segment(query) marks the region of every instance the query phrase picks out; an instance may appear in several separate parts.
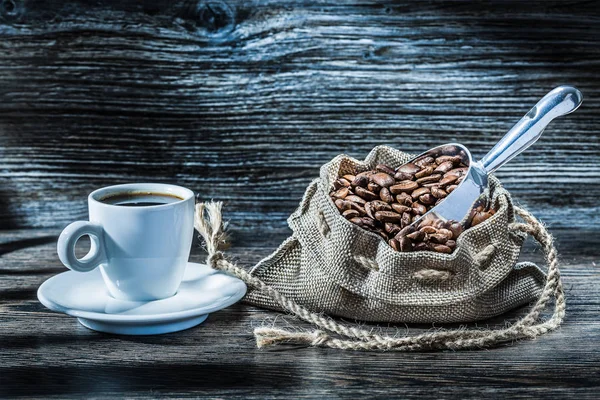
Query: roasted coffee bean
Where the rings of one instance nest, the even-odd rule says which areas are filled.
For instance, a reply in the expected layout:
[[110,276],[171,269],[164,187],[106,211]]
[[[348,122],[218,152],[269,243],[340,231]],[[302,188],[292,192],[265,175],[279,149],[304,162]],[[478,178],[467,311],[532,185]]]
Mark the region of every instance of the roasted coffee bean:
[[346,179],[348,182],[352,182],[355,178],[355,175],[347,174],[342,177],[342,178]]
[[401,223],[401,227],[404,228],[408,226],[412,223],[412,218],[410,213],[409,212],[405,212],[402,214]]
[[446,223],[444,220],[440,219],[436,219],[435,221],[434,219],[432,226],[433,226],[437,229],[445,228],[446,227]]
[[374,229],[378,228],[377,227],[375,220],[371,218],[364,216],[366,217],[362,217],[361,220],[364,226]]
[[414,161],[414,164],[422,168],[428,165],[433,163],[435,161],[433,157],[429,156],[424,156],[426,157],[422,157]]
[[400,181],[409,180],[413,180],[415,175],[404,172],[396,172],[396,173],[394,176],[395,180]]
[[389,189],[384,187],[380,190],[379,195],[382,201],[386,202],[387,203],[392,203],[394,202],[394,198],[390,192]]
[[411,207],[413,202],[412,197],[407,193],[402,193],[396,196],[396,200],[399,204],[404,205]]
[[413,251],[413,243],[408,237],[404,236],[396,240],[399,242],[399,247],[401,252],[408,252]]
[[418,179],[428,176],[432,174],[434,170],[433,166],[426,166],[420,171],[416,173],[415,173],[414,177]]
[[378,164],[375,168],[377,171],[382,172],[388,175],[393,176],[394,176],[395,172],[395,170],[389,166],[384,164]]
[[437,229],[430,225],[428,225],[426,226],[420,227],[419,230],[420,231],[426,234],[433,234],[437,233]]
[[421,227],[428,226],[433,224],[435,220],[435,217],[432,215],[427,215],[429,216],[424,217],[419,224],[419,228]]
[[434,197],[438,199],[442,199],[446,197],[448,194],[447,192],[437,186],[435,186],[430,189],[431,193]]
[[423,242],[419,242],[414,245],[413,248],[414,251],[425,251],[430,250],[430,249],[427,243]]
[[414,232],[406,235],[406,237],[407,237],[413,241],[415,242],[419,242],[424,240],[426,236],[426,235],[424,232],[420,231],[416,231]]
[[436,198],[432,195],[428,193],[419,197],[419,202],[425,205],[432,205],[436,202]]
[[452,193],[452,191],[453,191],[459,186],[457,185],[449,185],[446,189],[446,190],[448,194]]
[[447,240],[451,240],[453,237],[453,233],[451,230],[443,228],[439,228],[441,229],[438,229],[438,234],[443,235],[445,236]]
[[431,246],[431,250],[432,250],[439,253],[445,253],[449,254],[452,253],[452,248],[443,244],[432,244]]
[[422,169],[418,166],[412,163],[408,163],[403,165],[396,169],[396,172],[400,172],[405,173],[411,175],[413,175]]
[[348,210],[353,208],[352,205],[354,203],[345,200],[343,199],[338,199],[334,201],[336,206],[340,211]]
[[442,176],[441,174],[432,174],[427,176],[417,179],[416,183],[420,184],[424,184],[434,182],[439,182]]
[[444,244],[453,250],[456,246],[456,241],[454,240],[449,240]]
[[447,176],[439,180],[439,185],[442,189],[443,188],[446,186],[454,184],[458,179],[458,177],[454,175],[449,175],[451,176]]
[[493,215],[486,211],[479,211],[481,212],[476,212],[472,219],[471,224],[472,227],[478,225],[486,220],[492,216]]
[[461,158],[462,157],[458,156],[443,155],[436,158],[435,163],[438,165],[448,161],[452,162],[453,165],[457,165],[461,163]]
[[461,224],[457,222],[453,222],[449,227],[449,229],[453,234],[452,239],[456,240],[464,230]]
[[392,207],[388,204],[382,201],[378,200],[375,200],[366,204],[365,205],[365,210],[368,216],[372,218],[375,218],[375,213],[378,211],[392,211]]
[[360,215],[358,211],[354,209],[348,209],[350,210],[345,210],[342,214],[345,218],[350,219],[356,217],[357,217]]
[[454,165],[453,165],[452,161],[447,161],[443,162],[436,167],[434,171],[440,173],[444,174],[452,169]]
[[396,239],[392,239],[388,242],[390,246],[392,249],[398,252],[402,251],[401,250],[399,241]]
[[388,234],[393,236],[397,234],[401,230],[401,226],[393,223],[387,222],[384,225],[384,229]]
[[381,187],[388,187],[394,184],[395,180],[393,176],[383,172],[379,172],[370,176],[370,180]]
[[418,183],[413,181],[407,180],[406,180],[392,186],[391,185],[389,189],[392,194],[406,193],[410,193],[411,192],[419,187]]
[[376,210],[374,210],[370,202],[368,203],[366,203],[364,207],[367,215],[372,218],[374,218],[374,213],[375,215]]
[[370,182],[367,185],[367,189],[372,192],[374,193],[378,193],[381,189],[381,186],[377,185],[376,183]]
[[461,167],[459,168],[455,168],[450,170],[444,174],[444,177],[451,176],[455,176],[459,177],[465,175],[468,171],[468,167]]
[[421,187],[414,190],[411,194],[412,199],[415,200],[417,199],[421,196],[425,194],[429,194],[430,193],[430,189],[425,187]]
[[379,211],[375,213],[375,219],[381,222],[400,222],[402,217],[401,215],[393,211]]
[[349,195],[345,197],[345,200],[349,201],[362,205],[364,205],[366,202],[363,198],[356,195]]
[[345,187],[343,187],[338,190],[332,193],[331,196],[340,199],[344,199],[350,192],[349,188]]
[[417,202],[413,202],[412,207],[412,212],[417,215],[423,215],[423,214],[427,213],[427,208],[422,204]]
[[[407,206],[395,203],[391,205],[391,207],[395,212],[400,213],[410,212],[411,209],[412,208]],[[411,205],[412,207],[412,202]]]
[[368,176],[359,174],[355,178],[351,183],[352,186],[355,187],[366,187],[369,182],[369,180]]
[[359,217],[354,217],[350,219],[349,220],[349,221],[359,226],[363,226],[363,223],[361,218]]
[[355,189],[355,193],[359,196],[368,201],[378,199],[378,195],[358,185]]
[[380,200],[375,200],[371,202],[370,203],[375,211],[392,211],[392,207],[387,203]]
[[350,185],[348,181],[342,178],[340,178],[336,180],[333,185],[335,190],[337,190],[344,187],[349,187]]
[[397,239],[402,236],[407,236],[407,235],[412,233],[415,232],[415,227],[411,225],[409,225],[407,226],[402,228],[401,231],[396,234],[395,238]]
[[433,234],[429,234],[428,236],[428,240],[433,243],[437,243],[441,244],[445,243],[448,239],[445,235],[439,233],[435,233]]

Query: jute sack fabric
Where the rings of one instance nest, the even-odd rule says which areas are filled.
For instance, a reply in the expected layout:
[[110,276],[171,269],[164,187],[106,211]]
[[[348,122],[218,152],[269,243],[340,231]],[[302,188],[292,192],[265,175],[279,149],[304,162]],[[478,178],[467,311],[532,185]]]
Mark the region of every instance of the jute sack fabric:
[[[312,332],[296,331],[264,327],[254,330],[258,346],[290,343],[346,349],[407,351],[450,348],[454,349],[490,346],[507,341],[538,336],[559,326],[564,316],[565,302],[552,238],[542,225],[526,211],[514,207],[509,194],[494,177],[490,178],[489,197],[497,211],[495,215],[481,224],[464,232],[458,240],[456,250],[451,255],[428,252],[400,253],[393,251],[381,238],[350,223],[341,216],[328,195],[334,180],[341,174],[370,169],[380,162],[398,167],[412,157],[389,147],[380,146],[374,149],[363,162],[341,155],[322,167],[320,177],[309,186],[299,207],[287,220],[294,233],[272,255],[264,259],[250,273],[227,261],[221,249],[226,243],[221,214],[221,203],[197,204],[195,227],[204,238],[208,254],[207,263],[216,269],[225,271],[245,281],[250,288],[245,301],[251,304],[290,313],[321,328]],[[329,317],[336,316],[365,321],[437,323],[474,321],[491,317],[536,299],[536,303],[527,315],[507,328],[496,330],[440,330],[416,336],[388,337],[375,334],[356,325],[341,323]],[[548,277],[532,263],[515,264],[526,234],[530,234],[543,246],[548,264]],[[537,321],[552,297],[556,300],[554,313],[548,321]],[[515,213],[523,219],[524,223],[516,221]]]
[[[286,296],[314,311],[340,317],[377,322],[438,323],[467,322],[489,318],[538,298],[545,280],[544,274],[533,264],[516,264],[525,237],[523,233],[509,231],[509,225],[515,221],[514,208],[509,194],[494,177],[490,179],[490,198],[497,211],[495,215],[478,226],[467,230],[459,237],[456,249],[451,255],[427,251],[405,253],[395,252],[382,238],[351,223],[341,216],[329,195],[335,180],[341,175],[372,169],[381,162],[396,168],[411,159],[410,155],[388,147],[381,146],[374,149],[363,163],[342,154],[321,168],[320,178],[310,184],[299,207],[287,220],[294,233],[273,254],[260,262],[251,273]],[[251,289],[245,299],[248,303],[281,311],[283,307],[259,291]]]

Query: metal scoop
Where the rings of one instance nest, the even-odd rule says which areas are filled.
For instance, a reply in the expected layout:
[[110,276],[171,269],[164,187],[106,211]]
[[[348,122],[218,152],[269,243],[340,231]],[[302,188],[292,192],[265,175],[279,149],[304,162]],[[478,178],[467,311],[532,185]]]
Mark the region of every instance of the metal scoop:
[[492,173],[536,142],[549,123],[557,117],[571,113],[579,107],[583,98],[581,92],[574,87],[566,86],[560,86],[551,91],[545,96],[478,162],[473,162],[471,154],[465,146],[454,143],[443,145],[432,149],[414,158],[411,163],[428,156],[436,158],[441,155],[460,156],[463,163],[468,166],[468,172],[460,184],[442,201],[419,219],[414,221],[412,225],[418,224],[424,219],[436,219],[462,221],[488,186],[488,174]]

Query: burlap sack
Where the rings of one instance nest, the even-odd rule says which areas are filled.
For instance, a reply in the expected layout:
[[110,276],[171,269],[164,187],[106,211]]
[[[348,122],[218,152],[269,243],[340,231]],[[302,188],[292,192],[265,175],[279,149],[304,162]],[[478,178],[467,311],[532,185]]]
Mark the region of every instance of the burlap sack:
[[[271,255],[258,263],[250,273],[289,299],[315,312],[364,321],[420,323],[444,323],[467,322],[490,318],[538,298],[546,280],[541,270],[531,263],[516,264],[525,237],[524,233],[511,231],[508,226],[515,221],[514,208],[509,194],[494,177],[490,177],[489,194],[497,212],[494,216],[477,226],[467,230],[458,238],[456,250],[451,254],[429,252],[397,253],[382,238],[351,223],[342,217],[329,196],[334,181],[341,175],[372,169],[380,162],[397,168],[414,156],[382,145],[373,149],[364,162],[342,155],[321,167],[320,178],[310,184],[297,210],[289,217],[288,222],[293,234]],[[245,299],[247,303],[284,312],[281,305],[259,290],[251,289]]]
[[[274,253],[260,262],[249,272],[227,260],[223,251],[229,245],[222,218],[222,202],[200,203],[196,204],[195,227],[204,240],[207,252],[207,265],[242,279],[248,286],[247,303],[288,313],[318,328],[314,331],[266,326],[255,328],[254,333],[258,347],[282,344],[294,344],[352,350],[419,351],[426,350],[484,348],[521,339],[538,337],[559,327],[565,315],[565,299],[552,236],[536,218],[525,210],[513,206],[510,195],[494,177],[490,177],[488,196],[498,211],[486,221],[466,231],[459,237],[455,251],[451,255],[428,252],[401,253],[393,251],[381,238],[345,220],[339,213],[329,196],[333,181],[341,174],[371,169],[379,162],[398,167],[412,157],[389,147],[380,146],[374,149],[363,162],[341,155],[323,166],[319,178],[310,184],[299,207],[287,220],[293,233]],[[364,321],[430,323],[468,322],[492,317],[533,300],[537,301],[526,314],[513,323],[498,329],[437,329],[414,335],[399,332],[387,337],[359,324],[346,323],[330,317],[335,316]],[[548,268],[547,276],[532,263],[516,264],[525,235],[530,235],[541,245]],[[541,321],[541,316],[552,300],[555,307],[550,318]]]

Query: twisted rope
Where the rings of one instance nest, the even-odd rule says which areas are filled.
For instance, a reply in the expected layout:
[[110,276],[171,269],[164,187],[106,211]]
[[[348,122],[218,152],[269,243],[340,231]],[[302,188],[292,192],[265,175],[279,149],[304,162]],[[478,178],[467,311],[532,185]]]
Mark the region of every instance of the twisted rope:
[[444,282],[451,279],[455,274],[451,271],[447,270],[425,269],[417,271],[413,274],[413,278],[425,282]]
[[[207,262],[212,268],[223,271],[239,278],[247,284],[268,296],[293,315],[320,328],[312,332],[295,332],[281,329],[262,327],[254,330],[258,348],[279,344],[297,344],[341,349],[411,351],[438,349],[463,349],[488,347],[515,340],[535,337],[556,329],[561,323],[565,314],[565,299],[558,267],[557,254],[552,237],[542,224],[529,213],[522,209],[515,207],[515,211],[525,222],[511,224],[510,229],[527,233],[539,242],[543,248],[548,266],[547,278],[543,291],[536,303],[526,315],[509,327],[502,329],[465,330],[461,329],[443,330],[399,338],[379,335],[357,327],[342,324],[324,315],[315,313],[296,303],[245,270],[226,260],[221,250],[227,242],[222,221],[222,202],[211,202],[205,204],[201,203],[196,205],[195,227],[206,242],[206,248],[208,252]],[[552,297],[556,300],[552,317],[546,321],[538,323],[539,317]],[[340,338],[332,336],[326,331],[342,336]]]

